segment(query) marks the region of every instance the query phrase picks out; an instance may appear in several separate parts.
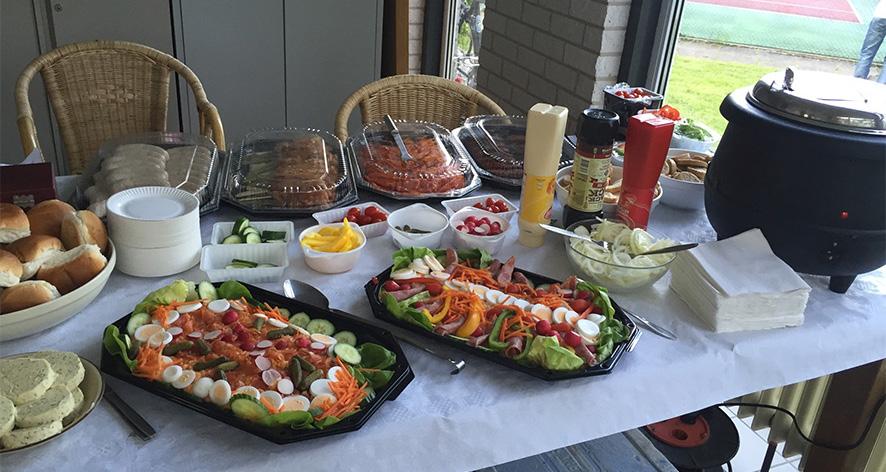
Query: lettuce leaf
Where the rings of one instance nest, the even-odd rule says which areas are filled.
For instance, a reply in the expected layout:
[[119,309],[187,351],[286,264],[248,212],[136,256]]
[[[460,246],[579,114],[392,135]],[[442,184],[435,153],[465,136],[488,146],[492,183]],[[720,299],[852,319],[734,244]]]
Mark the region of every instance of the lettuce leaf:
[[579,281],[576,286],[576,290],[586,291],[594,294],[593,301],[595,305],[602,307],[603,313],[607,318],[612,319],[615,313],[615,310],[608,295],[608,291],[605,287],[594,285],[585,281]]
[[525,359],[531,363],[539,365],[549,370],[562,371],[575,370],[581,368],[584,364],[584,360],[569,350],[559,345],[557,338],[553,336],[536,336],[529,347],[529,351],[526,355]]
[[189,282],[182,280],[175,280],[175,281],[150,293],[134,308],[133,313],[146,313],[150,314],[157,306],[186,301],[190,290]]
[[620,321],[612,318],[600,322],[600,333],[597,337],[596,352],[596,358],[598,363],[603,362],[611,356],[616,344],[627,339],[629,331],[625,325]]
[[114,325],[108,325],[103,334],[103,345],[108,352],[112,355],[119,355],[130,370],[131,371],[135,368],[137,364],[135,360],[130,358],[125,344],[120,335],[119,329]]
[[385,305],[388,311],[397,318],[403,320],[411,322],[419,325],[430,331],[434,328],[433,324],[429,321],[421,311],[408,306],[409,301],[420,295],[424,294],[427,299],[427,292],[423,292],[402,302],[398,302],[393,296],[388,293],[382,292],[382,301]]
[[218,287],[217,293],[220,298],[227,299],[238,299],[242,297],[251,303],[253,303],[251,294],[245,286],[236,280],[228,280]]
[[403,248],[393,253],[392,257],[393,261],[393,266],[392,271],[401,269],[407,267],[414,259],[423,257],[426,255],[437,256],[433,250],[423,247],[409,247],[407,248]]

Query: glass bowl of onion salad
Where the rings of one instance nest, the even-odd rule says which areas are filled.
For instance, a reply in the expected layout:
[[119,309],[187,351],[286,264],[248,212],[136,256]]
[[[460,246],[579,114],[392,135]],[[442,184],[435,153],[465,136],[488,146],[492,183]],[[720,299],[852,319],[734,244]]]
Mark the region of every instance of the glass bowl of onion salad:
[[567,230],[592,238],[597,244],[576,238],[564,237],[567,256],[574,270],[596,283],[616,292],[623,292],[641,289],[652,285],[669,270],[668,265],[676,258],[676,253],[670,253],[654,255],[638,255],[641,253],[671,246],[677,243],[657,233],[637,228],[633,230],[621,223],[603,219],[579,221],[569,226]]

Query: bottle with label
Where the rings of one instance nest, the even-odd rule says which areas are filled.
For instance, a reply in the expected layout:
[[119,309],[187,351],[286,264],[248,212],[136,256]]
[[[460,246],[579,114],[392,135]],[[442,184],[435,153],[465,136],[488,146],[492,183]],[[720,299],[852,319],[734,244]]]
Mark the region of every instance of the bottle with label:
[[590,108],[582,111],[577,128],[577,143],[572,171],[570,192],[563,213],[563,226],[567,227],[575,222],[603,216],[603,198],[608,179],[613,142],[618,131],[619,119],[616,113],[607,110]]
[[527,115],[527,124],[524,151],[524,170],[520,209],[518,221],[520,231],[518,240],[522,245],[530,247],[540,247],[544,242],[545,231],[538,223],[550,223],[551,211],[554,194],[556,174],[560,158],[568,111],[565,107],[539,103],[532,107]]

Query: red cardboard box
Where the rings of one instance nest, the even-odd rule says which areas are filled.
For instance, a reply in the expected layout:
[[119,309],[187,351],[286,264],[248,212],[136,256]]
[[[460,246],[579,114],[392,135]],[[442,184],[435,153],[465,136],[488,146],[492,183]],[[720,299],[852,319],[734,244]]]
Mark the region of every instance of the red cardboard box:
[[5,166],[0,166],[0,201],[17,205],[26,210],[42,201],[57,198],[54,174],[50,163],[38,163],[36,164],[24,164]]

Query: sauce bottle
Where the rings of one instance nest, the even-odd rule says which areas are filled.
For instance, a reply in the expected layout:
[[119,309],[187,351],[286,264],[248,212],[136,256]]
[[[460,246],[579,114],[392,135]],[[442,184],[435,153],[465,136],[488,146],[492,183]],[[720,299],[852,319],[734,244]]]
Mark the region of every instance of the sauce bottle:
[[629,118],[628,123],[622,186],[618,202],[617,215],[619,219],[631,228],[645,229],[647,226],[656,184],[659,178],[669,147],[674,128],[674,121],[651,113],[640,113]]
[[568,112],[567,108],[538,102],[527,113],[527,122],[524,157],[524,170],[520,209],[518,222],[520,231],[518,240],[522,245],[530,247],[540,247],[544,242],[545,231],[538,223],[550,223],[556,176],[562,149],[562,145]]
[[619,116],[614,112],[606,110],[589,108],[582,112],[577,127],[577,144],[574,159],[569,196],[563,212],[564,228],[578,221],[603,217],[603,198],[608,179],[613,143],[619,128]]

